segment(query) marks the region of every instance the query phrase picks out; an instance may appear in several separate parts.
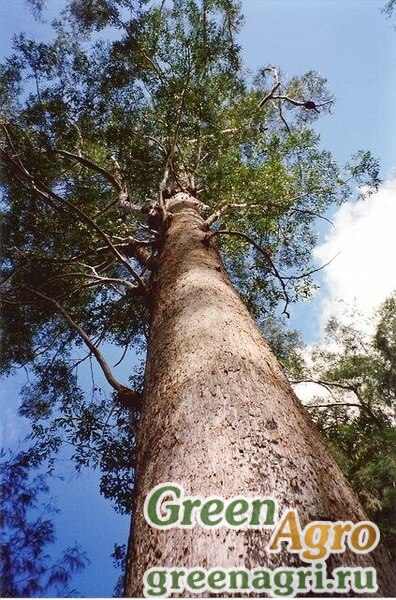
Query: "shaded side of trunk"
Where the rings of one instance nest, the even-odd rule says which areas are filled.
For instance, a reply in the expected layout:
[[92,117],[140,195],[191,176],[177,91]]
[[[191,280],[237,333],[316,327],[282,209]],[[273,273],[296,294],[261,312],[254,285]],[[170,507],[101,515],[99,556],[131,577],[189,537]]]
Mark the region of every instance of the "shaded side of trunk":
[[[142,420],[139,431],[137,496],[133,530],[129,547],[126,578],[127,596],[141,596],[144,571],[151,567],[243,567],[250,568],[301,565],[296,555],[285,552],[270,554],[264,550],[270,538],[268,530],[232,530],[223,528],[208,530],[198,526],[191,529],[156,530],[146,523],[143,516],[143,504],[146,496],[157,483],[172,481],[183,485],[186,495],[257,496],[273,496],[279,501],[280,516],[286,508],[296,508],[303,526],[314,520],[367,520],[357,499],[325,448],[311,419],[296,397],[278,363],[227,276],[219,254],[214,245],[205,246],[203,221],[197,212],[178,203],[174,210],[161,252],[155,284]],[[377,568],[380,590],[377,595],[391,595],[391,580],[386,551],[378,548],[373,554],[358,555],[348,552],[330,557],[327,562],[330,568],[341,566],[373,566]]]

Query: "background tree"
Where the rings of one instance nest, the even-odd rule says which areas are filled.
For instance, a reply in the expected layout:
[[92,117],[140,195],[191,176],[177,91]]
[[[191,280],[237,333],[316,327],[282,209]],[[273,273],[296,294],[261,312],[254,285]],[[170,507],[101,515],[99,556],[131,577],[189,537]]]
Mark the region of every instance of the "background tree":
[[396,3],[395,0],[388,0],[384,6],[383,8],[383,12],[389,17],[393,16],[396,7]]
[[6,451],[1,451],[0,472],[1,476],[0,493],[2,504],[0,519],[0,541],[1,545],[0,556],[0,596],[5,597],[69,596],[78,596],[78,592],[71,587],[70,581],[74,573],[80,571],[89,562],[85,554],[78,545],[66,549],[61,557],[54,562],[48,553],[47,547],[55,541],[55,527],[50,517],[57,511],[51,500],[43,503],[42,496],[48,493],[49,489],[44,475],[31,476],[32,458],[29,451],[21,452],[15,456],[7,457]]
[[327,327],[327,340],[324,349],[319,347],[313,354],[312,369],[304,376],[310,381],[318,381],[320,386],[332,395],[325,400],[320,396],[313,399],[308,408],[323,434],[330,449],[357,493],[368,514],[379,526],[391,552],[395,553],[396,516],[395,512],[396,496],[394,484],[396,476],[396,433],[394,425],[396,392],[396,297],[394,294],[384,302],[379,311],[375,334],[370,336],[352,325],[343,325],[332,318]]
[[[20,413],[31,418],[37,458],[49,459],[65,439],[74,445],[76,463],[102,466],[102,490],[126,510],[131,510],[131,478],[134,474],[138,425],[140,483],[135,511],[138,516],[145,492],[168,472],[204,494],[208,484],[206,449],[211,438],[206,416],[220,444],[211,485],[221,485],[225,495],[251,490],[281,496],[281,504],[300,497],[305,519],[319,516],[358,517],[363,514],[324,448],[227,277],[215,244],[219,244],[227,272],[257,323],[265,330],[268,316],[287,310],[289,303],[312,292],[310,253],[316,241],[313,224],[330,206],[349,198],[352,183],[378,184],[378,164],[364,151],[342,170],[321,146],[310,124],[333,104],[324,79],[312,72],[287,81],[278,68],[265,65],[252,81],[243,71],[236,39],[241,20],[238,4],[229,0],[175,0],[171,5],[128,0],[71,0],[55,28],[55,39],[46,45],[17,35],[14,54],[3,66],[1,76],[3,187],[3,321],[4,333],[3,372],[28,364],[35,378],[24,390]],[[149,339],[149,359],[145,369],[143,417],[139,385],[121,383],[101,351],[107,342],[120,348],[120,361],[129,356],[129,347],[144,352]],[[75,349],[86,346],[86,360],[94,356],[114,395],[96,388],[88,399],[79,387],[75,369],[84,357],[74,360]],[[165,546],[140,528],[135,518],[136,538],[149,546],[138,550],[137,568],[144,570]],[[328,485],[306,487],[305,471],[315,474],[318,469],[337,483],[338,504],[328,494]],[[257,470],[255,482],[241,480],[255,461],[275,462],[271,472]],[[245,563],[255,562],[262,538],[244,540]],[[140,576],[128,569],[129,594],[139,593]],[[191,476],[189,465],[178,459],[195,455],[198,467]],[[230,442],[228,471],[218,458]],[[220,538],[213,537],[208,545],[214,558]],[[388,589],[385,558],[381,555],[384,590]],[[229,401],[231,421],[225,420],[224,404]],[[174,538],[176,553],[181,542]]]

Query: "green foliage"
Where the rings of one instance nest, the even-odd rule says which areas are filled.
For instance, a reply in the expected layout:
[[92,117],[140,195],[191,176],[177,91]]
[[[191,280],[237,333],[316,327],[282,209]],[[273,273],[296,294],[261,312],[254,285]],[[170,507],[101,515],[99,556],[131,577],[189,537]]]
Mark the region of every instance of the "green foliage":
[[[119,348],[124,358],[130,348],[144,353],[149,320],[150,270],[163,241],[161,227],[148,219],[159,212],[161,198],[183,188],[200,197],[210,213],[229,203],[239,205],[225,212],[212,227],[244,232],[265,250],[264,254],[240,237],[217,237],[231,278],[259,323],[279,313],[285,304],[313,294],[310,259],[316,241],[315,220],[350,196],[355,181],[378,184],[377,164],[368,153],[362,153],[352,167],[340,168],[328,151],[322,149],[312,126],[321,113],[329,111],[332,101],[324,79],[312,71],[287,81],[280,71],[265,65],[252,80],[243,69],[237,35],[242,23],[239,3],[232,0],[176,0],[162,3],[139,0],[71,0],[54,26],[54,40],[44,43],[16,34],[13,54],[0,69],[1,153],[5,165],[1,175],[3,327],[2,374],[13,373],[15,368],[30,366],[33,383],[24,388],[21,413],[31,419],[38,454],[43,460],[51,458],[65,439],[74,445],[76,466],[89,465],[103,468],[102,491],[116,500],[123,511],[130,505],[135,447],[133,430],[140,410],[112,409],[122,387],[113,377],[114,396],[95,390],[90,399],[78,386],[76,371],[84,345],[89,339],[87,359],[108,343]],[[283,350],[278,333],[272,337],[282,359]],[[142,260],[143,251],[149,254],[151,262]]]
[[[64,443],[73,448],[70,458],[78,471],[87,467],[101,470],[100,490],[103,495],[113,501],[118,512],[129,513],[132,505],[136,444],[134,424],[138,416],[116,402],[114,396],[104,393],[102,389],[94,385],[90,396],[84,394],[77,382],[77,378],[70,363],[57,360],[48,365],[44,361],[35,363],[32,368],[33,381],[25,385],[22,390],[19,414],[31,420],[31,436],[35,441],[31,454],[37,463],[47,461],[50,474],[56,469],[56,454]],[[135,387],[141,386],[141,374],[135,377]]]
[[382,9],[385,14],[389,17],[393,16],[394,13],[396,8],[396,0],[387,0],[387,1]]
[[[379,311],[375,334],[370,338],[358,329],[340,324],[334,319],[330,321],[327,329],[330,346],[337,343],[337,350],[318,350],[314,355],[313,372],[316,379],[321,380],[333,395],[329,402],[320,401],[321,408],[311,408],[312,414],[325,437],[331,450],[357,493],[369,515],[379,526],[390,551],[396,554],[396,492],[394,484],[396,477],[396,430],[394,426],[396,393],[396,294],[384,301]],[[320,403],[315,398],[314,405]]]
[[[126,566],[127,548],[126,544],[114,544],[114,550],[112,555],[113,563],[116,568],[120,569],[122,574],[126,572]],[[125,578],[121,575],[118,580],[114,589],[113,597],[124,597],[124,584],[123,579]]]
[[57,561],[53,562],[48,553],[47,546],[55,541],[55,531],[53,522],[49,517],[57,511],[51,502],[42,503],[41,496],[49,492],[46,479],[42,474],[31,479],[30,474],[32,458],[28,450],[6,460],[6,453],[2,450],[0,467],[1,481],[0,493],[2,501],[2,507],[0,521],[1,562],[0,571],[0,597],[37,597],[45,595],[52,596],[69,596],[79,594],[69,586],[73,573],[79,572],[89,561],[79,546],[68,547]]
[[47,4],[46,0],[25,0],[26,4],[30,7],[34,16],[39,21],[42,17],[43,11],[47,8]]

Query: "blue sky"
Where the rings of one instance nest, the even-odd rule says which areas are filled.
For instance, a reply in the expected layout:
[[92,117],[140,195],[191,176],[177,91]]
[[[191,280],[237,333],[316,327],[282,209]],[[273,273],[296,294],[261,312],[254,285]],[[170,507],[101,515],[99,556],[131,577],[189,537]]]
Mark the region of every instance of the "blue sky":
[[[321,118],[316,127],[321,136],[323,147],[331,149],[338,160],[344,162],[359,149],[369,149],[380,159],[382,176],[387,182],[383,190],[369,201],[349,205],[334,214],[335,231],[322,227],[320,231],[320,247],[316,254],[318,261],[325,262],[332,252],[344,252],[334,265],[319,277],[323,289],[313,302],[295,307],[292,313],[292,325],[302,330],[308,344],[319,340],[325,318],[337,310],[336,297],[356,298],[359,307],[368,311],[396,285],[389,277],[389,263],[394,242],[390,216],[395,216],[396,190],[395,182],[396,130],[396,34],[391,23],[380,11],[383,0],[244,0],[245,25],[240,39],[246,66],[253,71],[263,64],[278,65],[289,77],[314,69],[327,78],[329,87],[336,97],[336,104],[332,115]],[[58,541],[56,547],[59,551],[77,540],[87,551],[93,564],[74,580],[74,584],[84,596],[111,596],[117,573],[112,569],[110,555],[114,542],[123,543],[127,541],[129,520],[114,513],[109,503],[99,496],[96,474],[75,475],[70,464],[66,463],[62,469],[65,480],[55,482],[51,489],[61,511],[57,521]],[[0,0],[0,21],[1,25],[0,54],[5,57],[10,52],[12,33],[22,31],[42,39],[49,37],[48,25],[34,22],[23,0]],[[3,438],[5,444],[12,444],[24,434],[24,424],[14,418],[20,377],[5,382],[2,393]],[[376,278],[369,292],[364,288],[368,266],[376,271]],[[54,16],[60,0],[49,0],[50,15]],[[368,249],[368,239],[376,250]],[[128,380],[126,370],[123,379]]]

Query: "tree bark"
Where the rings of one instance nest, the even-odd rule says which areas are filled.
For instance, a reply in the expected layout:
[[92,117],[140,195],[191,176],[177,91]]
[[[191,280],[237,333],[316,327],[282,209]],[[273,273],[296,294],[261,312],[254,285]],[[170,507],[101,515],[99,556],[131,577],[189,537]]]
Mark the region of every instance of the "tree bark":
[[[203,528],[158,530],[149,526],[143,518],[143,503],[148,493],[158,483],[172,481],[183,485],[186,495],[252,496],[273,497],[279,501],[279,514],[289,508],[296,508],[303,527],[311,521],[367,520],[358,500],[325,447],[313,422],[295,395],[280,366],[230,281],[214,243],[205,244],[204,220],[180,193],[169,210],[172,215],[166,230],[153,288],[152,317],[145,380],[144,403],[138,438],[137,495],[127,559],[126,580],[126,596],[141,596],[144,571],[151,567],[240,567],[251,568],[301,565],[297,556],[284,550],[276,555],[265,551],[270,535],[268,530],[232,530],[224,527],[208,530]],[[330,556],[327,563],[330,568],[341,566],[373,566],[377,568],[379,596],[392,594],[392,579],[386,551],[380,547],[373,552],[362,556],[348,552]]]

